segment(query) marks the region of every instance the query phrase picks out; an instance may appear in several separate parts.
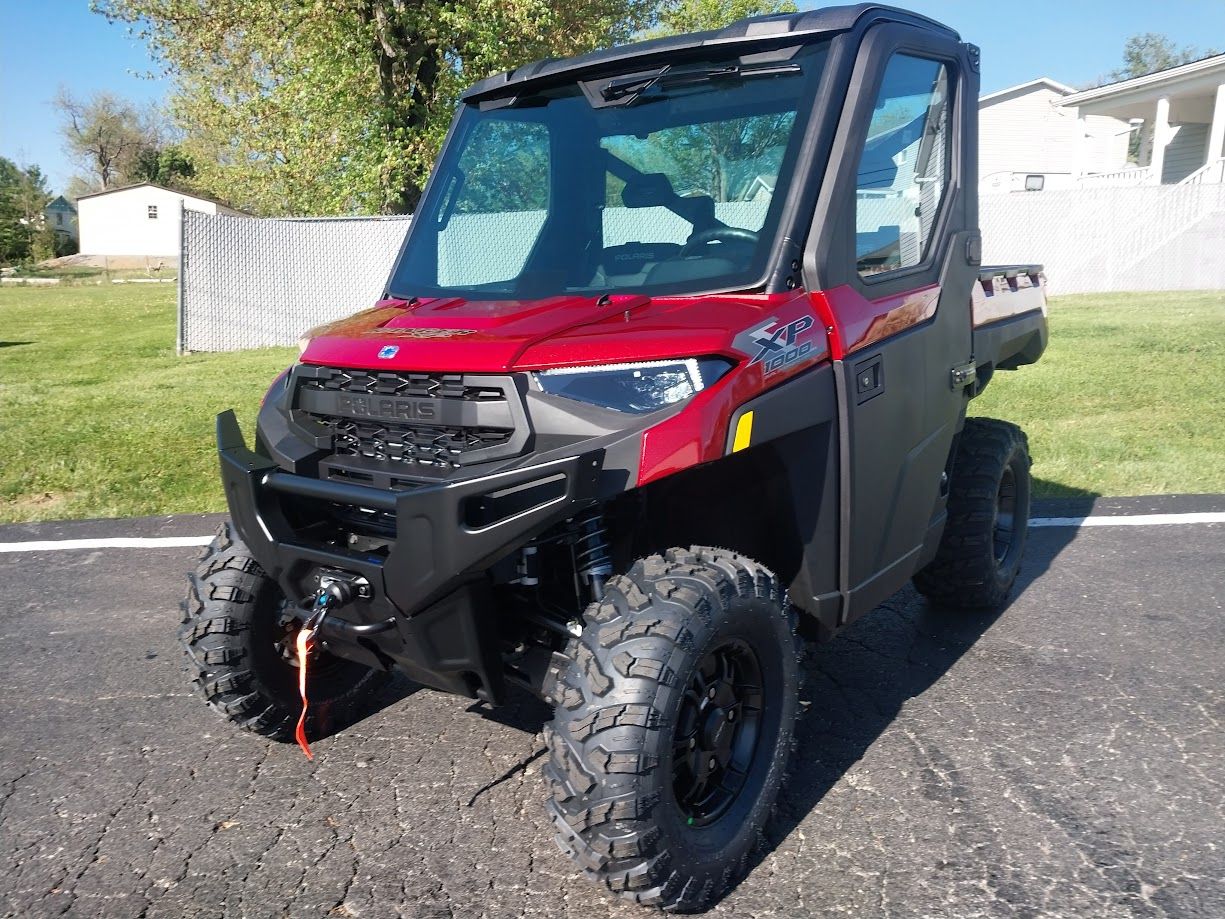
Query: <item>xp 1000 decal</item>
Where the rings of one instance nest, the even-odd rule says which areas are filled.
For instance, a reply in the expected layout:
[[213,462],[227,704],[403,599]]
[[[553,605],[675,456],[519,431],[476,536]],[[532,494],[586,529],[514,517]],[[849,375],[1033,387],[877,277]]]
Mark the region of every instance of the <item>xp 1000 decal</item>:
[[827,351],[824,333],[813,314],[806,313],[784,321],[774,316],[764,323],[744,331],[737,335],[733,343],[734,348],[750,356],[749,364],[761,363],[763,376],[769,376],[782,370],[824,355]]

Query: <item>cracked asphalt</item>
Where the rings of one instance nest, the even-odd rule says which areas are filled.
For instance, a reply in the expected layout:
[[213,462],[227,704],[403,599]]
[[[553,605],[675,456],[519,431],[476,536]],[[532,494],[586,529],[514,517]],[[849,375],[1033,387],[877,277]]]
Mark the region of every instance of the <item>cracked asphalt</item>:
[[[809,648],[798,756],[765,846],[751,874],[712,913],[721,916],[1225,916],[1225,525],[1033,530],[1020,586],[1009,609],[997,618],[954,618],[906,590],[830,644]],[[542,705],[524,695],[501,712],[396,681],[366,719],[316,744],[313,765],[297,749],[230,730],[189,691],[176,642],[177,601],[196,550],[82,551],[0,555],[0,912],[7,916],[632,917],[648,912],[608,900],[580,879],[554,846],[541,803]],[[0,541],[75,536],[201,533],[211,519],[165,519],[0,527]]]

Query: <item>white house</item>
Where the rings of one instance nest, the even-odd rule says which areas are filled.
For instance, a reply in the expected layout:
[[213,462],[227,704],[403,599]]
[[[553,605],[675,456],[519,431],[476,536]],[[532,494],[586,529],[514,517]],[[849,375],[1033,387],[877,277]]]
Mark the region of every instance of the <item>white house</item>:
[[48,225],[52,227],[58,242],[61,238],[66,239],[76,240],[78,235],[77,222],[77,210],[64,196],[60,195],[46,205],[43,210],[44,219]]
[[180,253],[182,209],[211,214],[245,215],[216,201],[175,191],[150,183],[142,183],[83,196],[77,199],[80,251],[85,255],[178,257]]
[[1140,131],[1138,162],[1118,171],[1086,169],[1082,181],[1084,185],[1215,183],[1225,182],[1225,54],[1219,54],[1198,61],[1065,96],[1056,104],[1085,124],[1096,118],[1107,117],[1130,122]]
[[1081,174],[1113,171],[1126,167],[1129,139],[1133,129],[1126,118],[1107,113],[1079,115],[1063,103],[1077,91],[1046,76],[982,96],[979,101],[979,180],[981,193],[1048,190],[1075,186]]

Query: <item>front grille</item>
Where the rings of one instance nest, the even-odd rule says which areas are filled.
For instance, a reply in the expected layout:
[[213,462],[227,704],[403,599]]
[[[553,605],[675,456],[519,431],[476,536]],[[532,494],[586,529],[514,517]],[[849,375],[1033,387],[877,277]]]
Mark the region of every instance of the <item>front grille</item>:
[[443,374],[384,372],[317,367],[310,369],[311,376],[303,375],[300,379],[300,388],[361,394],[480,401],[503,400],[507,397],[501,387],[494,385],[470,385],[461,374]]
[[332,428],[334,453],[344,456],[361,456],[379,461],[410,462],[429,464],[460,464],[464,455],[472,451],[501,446],[509,442],[514,431],[501,429],[459,428],[365,422],[352,419],[328,418],[323,422]]
[[518,391],[511,377],[361,370],[300,366],[297,378],[299,416],[330,437],[332,452],[337,458],[405,466],[454,467],[515,455],[524,449],[527,433]]

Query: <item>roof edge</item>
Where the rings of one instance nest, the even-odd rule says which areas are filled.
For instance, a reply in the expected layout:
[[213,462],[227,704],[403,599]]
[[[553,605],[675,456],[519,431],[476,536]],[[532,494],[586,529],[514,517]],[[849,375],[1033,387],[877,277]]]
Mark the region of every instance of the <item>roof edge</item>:
[[1048,77],[1044,76],[1029,81],[1008,87],[980,96],[978,101],[980,105],[1013,92],[1041,85],[1045,85],[1065,95],[1071,95],[1078,91],[1074,88]]
[[171,188],[152,182],[145,181],[114,188],[105,189],[101,191],[78,196],[75,200],[79,201],[144,187],[155,188],[168,193],[196,199],[201,201],[205,201],[241,214],[247,213],[223,201],[203,195],[178,189]]
[[1078,92],[1059,101],[1058,105],[1073,105],[1108,97],[1117,93],[1121,94],[1158,84],[1167,79],[1175,79],[1196,74],[1202,71],[1209,71],[1218,66],[1225,66],[1225,53],[1213,55],[1166,69],[1089,89]]

